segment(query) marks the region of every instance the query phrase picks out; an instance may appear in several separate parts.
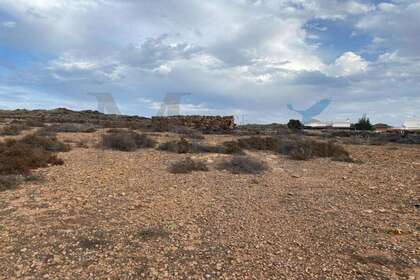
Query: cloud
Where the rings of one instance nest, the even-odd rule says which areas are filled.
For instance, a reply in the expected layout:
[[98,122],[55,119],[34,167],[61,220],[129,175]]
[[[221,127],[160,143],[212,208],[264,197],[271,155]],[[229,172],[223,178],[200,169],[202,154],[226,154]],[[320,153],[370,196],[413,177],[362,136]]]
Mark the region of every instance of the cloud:
[[2,21],[2,26],[6,28],[10,28],[11,29],[16,27],[16,22],[12,21],[4,21],[3,23]]
[[388,3],[385,2],[378,4],[378,6],[377,6],[379,10],[386,12],[392,12],[397,10],[398,9],[397,6],[391,3]]
[[[66,104],[84,104],[85,92],[109,92],[114,94],[122,111],[148,115],[156,113],[147,103],[133,104],[140,97],[157,105],[165,93],[171,91],[187,91],[192,93],[191,99],[186,101],[185,112],[238,112],[248,115],[249,121],[286,121],[290,116],[284,105],[291,102],[302,108],[320,99],[330,97],[334,100],[332,108],[325,112],[324,118],[344,118],[345,113],[353,116],[360,115],[365,111],[378,113],[390,97],[395,104],[407,105],[403,98],[408,98],[415,104],[418,97],[420,70],[419,63],[420,37],[417,24],[420,5],[417,1],[391,1],[379,4],[375,1],[307,0],[216,0],[212,1],[170,0],[143,1],[127,0],[3,0],[0,4],[0,40],[4,49],[0,61],[9,61],[17,67],[7,71],[0,69],[0,83],[10,88],[25,88],[29,99],[38,100],[47,97],[59,100],[65,95]],[[374,109],[375,100],[386,100]],[[386,109],[390,116],[401,115]]]
[[368,66],[368,62],[366,61],[360,56],[352,52],[347,52],[336,59],[334,63],[326,67],[325,72],[329,75],[335,77],[340,77],[349,76],[353,75],[360,74],[367,71]]
[[201,48],[187,43],[174,42],[172,43],[166,42],[169,36],[165,34],[155,38],[147,38],[142,44],[138,45],[131,44],[121,51],[121,62],[130,66],[138,67],[148,69],[162,68],[168,70],[169,67],[166,63],[177,60],[190,59],[192,56],[200,53]]
[[420,3],[417,1],[401,1],[400,5],[385,3],[378,4],[378,10],[370,15],[369,17],[363,17],[357,22],[356,27],[363,32],[368,32],[375,37],[382,38],[383,40],[380,44],[376,43],[376,48],[382,48],[398,50],[404,55],[413,56],[420,56],[420,32],[418,27],[420,10]]

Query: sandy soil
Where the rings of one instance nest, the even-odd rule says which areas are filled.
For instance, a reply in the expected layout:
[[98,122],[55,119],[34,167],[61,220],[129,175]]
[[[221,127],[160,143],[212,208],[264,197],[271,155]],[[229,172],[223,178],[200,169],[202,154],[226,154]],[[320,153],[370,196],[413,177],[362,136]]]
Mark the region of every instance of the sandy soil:
[[[91,148],[74,148],[71,152],[59,154],[66,164],[35,171],[44,178],[37,182],[27,182],[16,190],[0,192],[0,279],[411,279],[420,279],[419,205],[420,201],[420,146],[347,146],[354,158],[361,160],[363,164],[344,163],[321,159],[301,162],[266,153],[250,153],[256,157],[263,159],[270,165],[270,171],[260,175],[236,175],[214,169],[214,165],[228,155],[202,154],[195,156],[207,161],[211,171],[188,174],[172,174],[167,171],[168,164],[186,156],[149,149],[130,153],[100,150],[93,147],[98,134],[61,134],[60,138],[69,141],[86,141]],[[211,136],[209,142],[221,141],[224,136]]]

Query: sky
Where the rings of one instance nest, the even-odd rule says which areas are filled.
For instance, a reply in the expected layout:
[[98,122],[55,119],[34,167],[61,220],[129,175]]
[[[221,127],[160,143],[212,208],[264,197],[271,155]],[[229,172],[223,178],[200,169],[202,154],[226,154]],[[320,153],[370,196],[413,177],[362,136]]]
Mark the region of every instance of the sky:
[[300,114],[287,108],[289,103],[297,110],[307,109],[320,100],[329,99],[332,103],[316,118],[325,121],[358,120],[364,113],[374,122],[384,122],[397,126],[407,119],[420,118],[420,1],[406,0],[349,0],[213,0],[209,1],[176,0],[0,0],[0,109],[34,109],[63,107],[76,110],[96,110],[98,106],[94,94],[105,93],[112,95],[122,114],[149,116],[156,115],[167,93],[190,93],[181,98],[181,114],[235,115],[240,123],[283,123],[292,118],[299,119]]

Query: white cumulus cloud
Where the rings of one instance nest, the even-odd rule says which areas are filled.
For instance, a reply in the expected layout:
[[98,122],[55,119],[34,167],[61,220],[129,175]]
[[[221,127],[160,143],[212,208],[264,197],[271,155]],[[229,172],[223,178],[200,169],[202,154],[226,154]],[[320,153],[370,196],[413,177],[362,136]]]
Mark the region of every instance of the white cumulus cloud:
[[336,77],[350,76],[366,72],[368,67],[369,63],[360,56],[352,52],[346,52],[336,59],[334,63],[326,67],[325,71],[328,75]]

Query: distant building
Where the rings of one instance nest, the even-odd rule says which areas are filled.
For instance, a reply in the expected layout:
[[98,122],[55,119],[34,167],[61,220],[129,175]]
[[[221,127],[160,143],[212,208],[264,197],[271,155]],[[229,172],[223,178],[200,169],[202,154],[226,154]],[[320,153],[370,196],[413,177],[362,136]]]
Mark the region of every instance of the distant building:
[[342,121],[326,122],[314,119],[307,123],[305,123],[305,127],[315,129],[329,128],[342,129],[349,129],[351,128],[351,124],[350,120]]
[[304,124],[306,125],[303,126],[310,128],[326,128],[331,126],[331,123],[323,122],[320,121],[315,119],[313,119],[309,122]]
[[373,128],[376,130],[374,131],[386,131],[392,128],[391,126],[383,123],[378,123],[374,125],[373,124]]
[[348,118],[346,121],[337,121],[332,123],[332,127],[334,128],[345,129],[350,129],[351,127],[351,122]]
[[403,124],[403,129],[408,130],[420,130],[420,119],[412,119],[410,120],[406,120]]

